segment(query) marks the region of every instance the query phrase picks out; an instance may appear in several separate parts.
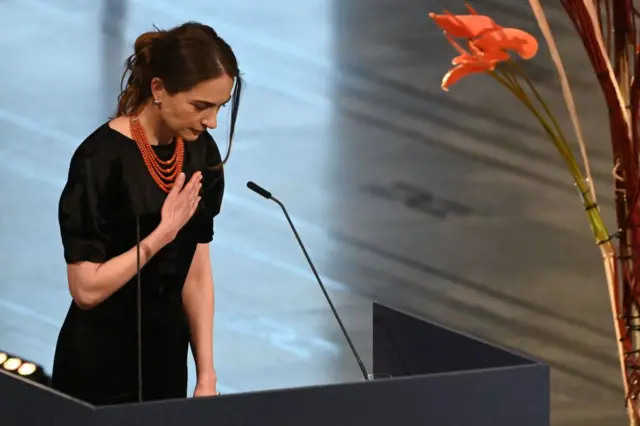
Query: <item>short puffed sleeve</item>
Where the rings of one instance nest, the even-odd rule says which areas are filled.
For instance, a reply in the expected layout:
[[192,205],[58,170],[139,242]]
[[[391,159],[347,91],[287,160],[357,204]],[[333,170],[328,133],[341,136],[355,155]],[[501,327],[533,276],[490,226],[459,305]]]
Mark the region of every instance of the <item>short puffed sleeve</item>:
[[58,216],[65,261],[71,263],[82,261],[101,263],[107,260],[107,246],[109,239],[107,216],[107,207],[111,201],[108,195],[108,188],[111,170],[109,157],[100,152],[87,146],[81,145],[73,155],[70,164],[67,182],[63,189],[59,202]]
[[212,241],[214,233],[214,219],[221,211],[223,196],[225,187],[224,172],[223,167],[212,169],[222,161],[220,152],[215,142],[211,136],[206,133],[205,140],[205,165],[202,170],[202,176],[201,201],[199,207],[194,216],[196,225],[197,239],[198,243],[208,243]]

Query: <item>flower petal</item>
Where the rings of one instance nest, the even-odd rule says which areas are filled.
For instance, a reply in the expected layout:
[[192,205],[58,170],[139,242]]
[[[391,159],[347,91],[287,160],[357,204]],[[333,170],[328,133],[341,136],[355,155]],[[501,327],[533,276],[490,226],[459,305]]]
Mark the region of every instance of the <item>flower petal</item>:
[[503,51],[499,50],[497,51],[489,51],[485,53],[481,53],[477,55],[472,55],[465,53],[458,56],[453,59],[452,62],[453,65],[466,64],[473,64],[477,66],[481,66],[483,64],[487,64],[492,66],[499,62],[505,61],[510,58],[509,54]]
[[463,53],[453,58],[452,63],[453,65],[470,64],[476,63],[478,60],[478,58],[474,56],[467,53]]
[[471,74],[486,72],[492,70],[493,66],[486,64],[461,64],[456,66],[447,72],[443,78],[441,85],[441,87],[444,91],[448,91],[451,86],[455,84],[461,79]]
[[470,13],[470,14],[474,15],[478,15],[478,12],[469,4],[467,3],[465,4]]
[[538,43],[535,37],[524,31],[512,28],[503,28],[481,34],[477,39],[472,41],[473,45],[485,53],[490,51],[505,50],[511,50],[515,52],[524,59],[530,59],[534,57],[538,50]]
[[453,47],[457,50],[460,55],[469,55],[469,53],[458,43],[448,34],[445,31],[444,35],[445,37]]
[[474,38],[486,32],[503,28],[496,24],[492,19],[487,16],[481,15],[454,15],[450,13],[440,14],[430,13],[429,15],[442,30],[454,37],[467,39]]

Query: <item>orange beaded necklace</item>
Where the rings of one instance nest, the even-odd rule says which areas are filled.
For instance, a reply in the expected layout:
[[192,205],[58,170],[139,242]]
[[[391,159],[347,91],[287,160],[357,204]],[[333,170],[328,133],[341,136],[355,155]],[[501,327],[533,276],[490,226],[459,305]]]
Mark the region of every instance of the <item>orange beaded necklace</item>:
[[173,156],[169,160],[164,161],[159,158],[151,146],[139,121],[136,116],[130,116],[130,128],[132,136],[136,143],[142,155],[145,164],[151,176],[156,183],[165,193],[169,193],[178,174],[182,172],[184,157],[184,143],[181,137],[176,137],[175,144],[176,144]]

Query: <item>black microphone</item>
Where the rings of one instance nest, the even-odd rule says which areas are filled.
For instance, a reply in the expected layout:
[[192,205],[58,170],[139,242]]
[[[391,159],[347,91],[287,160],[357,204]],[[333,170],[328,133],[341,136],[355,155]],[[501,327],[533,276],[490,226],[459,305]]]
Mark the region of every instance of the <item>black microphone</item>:
[[[250,181],[248,182],[247,183],[247,187],[253,191],[267,199],[272,199],[272,194],[268,191],[251,181]],[[282,209],[283,208],[285,207],[281,205]]]
[[355,357],[365,380],[369,380],[371,379],[356,349],[353,344],[349,335],[343,324],[339,315],[307,251],[285,207],[281,201],[272,196],[271,192],[268,191],[251,181],[246,183],[248,188],[265,198],[273,201],[280,206],[298,242],[327,301]]

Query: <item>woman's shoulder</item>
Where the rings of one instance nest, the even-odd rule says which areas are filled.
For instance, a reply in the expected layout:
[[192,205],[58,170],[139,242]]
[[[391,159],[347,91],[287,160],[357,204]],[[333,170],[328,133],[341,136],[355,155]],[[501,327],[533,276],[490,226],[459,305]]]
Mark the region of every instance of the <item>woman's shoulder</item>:
[[82,141],[77,147],[74,153],[75,158],[80,157],[85,159],[89,159],[93,157],[102,157],[111,155],[116,153],[119,143],[124,136],[109,126],[109,122],[105,122],[99,126]]
[[120,161],[122,156],[122,144],[124,136],[119,133],[110,127],[107,121],[92,131],[75,149],[69,161],[69,177],[90,173],[96,176],[103,175],[107,175],[113,170],[112,166]]

